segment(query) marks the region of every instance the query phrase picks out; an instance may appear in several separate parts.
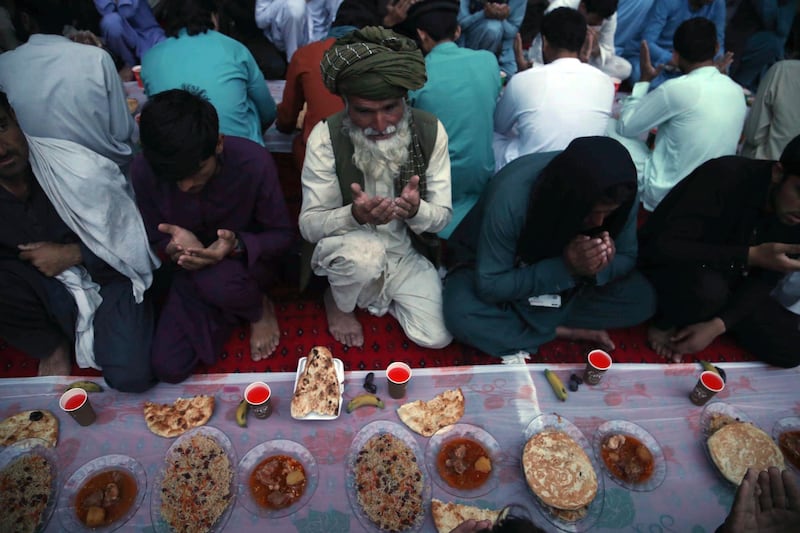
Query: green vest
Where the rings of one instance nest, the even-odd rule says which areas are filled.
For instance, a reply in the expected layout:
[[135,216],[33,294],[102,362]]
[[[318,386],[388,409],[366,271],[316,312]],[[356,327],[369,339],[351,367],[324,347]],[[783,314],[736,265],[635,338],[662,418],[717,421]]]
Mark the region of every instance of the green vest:
[[[350,187],[351,183],[357,183],[364,189],[364,174],[353,164],[354,147],[350,138],[342,129],[342,125],[346,110],[343,110],[323,120],[328,124],[335,161],[335,166],[344,205],[352,203],[352,192]],[[438,120],[434,115],[418,109],[412,108],[413,122],[418,136],[426,167],[435,146],[438,128]],[[409,230],[414,247],[429,259],[437,266],[441,263],[441,248],[437,235],[430,233],[418,235]],[[311,275],[310,263],[315,245],[303,240],[301,256],[300,291],[305,290]]]

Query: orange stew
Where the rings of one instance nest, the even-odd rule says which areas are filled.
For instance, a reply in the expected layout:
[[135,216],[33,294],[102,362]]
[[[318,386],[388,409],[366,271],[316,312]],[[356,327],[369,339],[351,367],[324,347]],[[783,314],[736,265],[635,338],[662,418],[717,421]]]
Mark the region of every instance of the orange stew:
[[654,465],[654,458],[650,450],[638,439],[629,435],[615,434],[607,437],[602,444],[601,453],[604,462],[611,473],[616,477],[626,482],[633,483],[642,483],[648,480],[653,473]]
[[75,501],[75,507],[78,518],[83,523],[92,528],[101,527],[111,524],[122,517],[132,506],[136,498],[138,490],[137,484],[133,476],[127,470],[117,469],[100,472],[89,478],[78,491]]
[[795,430],[791,431],[785,431],[779,435],[779,446],[787,460],[797,468],[800,469],[800,430]]
[[488,454],[481,444],[468,438],[456,438],[447,442],[441,447],[437,457],[437,468],[440,476],[451,487],[468,490],[478,488],[486,482],[491,472],[491,464]]
[[255,500],[260,506],[275,510],[282,509],[290,506],[300,499],[305,491],[307,483],[304,469],[301,463],[292,457],[281,455],[275,455],[265,459],[253,470],[249,482],[252,494]]

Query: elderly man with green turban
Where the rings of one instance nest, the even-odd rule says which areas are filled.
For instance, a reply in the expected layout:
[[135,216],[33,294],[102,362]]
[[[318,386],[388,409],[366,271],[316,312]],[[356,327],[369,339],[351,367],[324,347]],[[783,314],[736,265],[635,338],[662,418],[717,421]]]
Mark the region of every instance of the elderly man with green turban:
[[441,282],[434,264],[421,252],[430,241],[428,234],[444,229],[452,217],[450,166],[446,131],[435,116],[412,108],[406,102],[407,91],[421,88],[426,80],[424,58],[414,42],[382,27],[366,27],[338,39],[325,55],[321,64],[323,80],[330,91],[343,97],[345,110],[319,123],[310,133],[302,176],[303,200],[299,221],[300,230],[305,240],[316,245],[308,256],[310,269],[317,275],[327,277],[330,287],[324,295],[329,328],[335,339],[347,346],[363,346],[364,332],[354,313],[356,305],[379,317],[388,312],[397,318],[406,335],[419,346],[438,348],[447,345],[452,339],[443,322]]

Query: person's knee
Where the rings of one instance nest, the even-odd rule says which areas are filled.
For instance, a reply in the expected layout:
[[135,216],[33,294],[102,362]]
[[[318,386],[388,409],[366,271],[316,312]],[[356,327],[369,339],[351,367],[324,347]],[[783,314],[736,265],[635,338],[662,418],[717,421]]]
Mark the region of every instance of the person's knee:
[[100,25],[101,30],[104,36],[108,39],[118,38],[122,36],[125,30],[125,26],[126,24],[124,20],[118,13],[114,12],[105,15],[101,18]]
[[725,304],[730,296],[730,291],[728,283],[723,277],[716,272],[711,270],[702,270],[696,277],[693,284],[689,288],[688,294],[694,299],[692,306],[697,310],[700,315],[711,315],[717,313]]
[[103,375],[109,386],[119,391],[124,392],[139,393],[147,390],[154,386],[156,382],[153,372],[147,359],[142,359],[137,365],[103,367]]
[[437,349],[444,348],[452,342],[453,337],[444,325],[444,321],[438,321],[438,324],[429,324],[424,328],[415,328],[411,327],[407,328],[405,332],[409,339],[417,345],[424,348]]
[[170,360],[163,358],[153,357],[152,364],[153,374],[158,381],[173,384],[181,383],[185,380],[192,374],[194,365],[182,365],[180,361]]

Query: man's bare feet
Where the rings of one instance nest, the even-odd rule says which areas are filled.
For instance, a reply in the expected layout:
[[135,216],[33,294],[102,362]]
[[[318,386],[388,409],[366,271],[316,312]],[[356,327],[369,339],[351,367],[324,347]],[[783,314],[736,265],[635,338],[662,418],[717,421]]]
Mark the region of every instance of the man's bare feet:
[[333,337],[339,342],[349,347],[361,347],[364,341],[363,328],[353,312],[345,313],[338,308],[334,299],[330,288],[328,288],[324,295],[324,300],[328,324],[328,328]]
[[556,337],[564,339],[585,341],[594,344],[607,351],[611,351],[615,349],[615,345],[608,334],[605,330],[596,330],[577,328],[571,328],[560,326],[556,328]]
[[45,358],[40,360],[38,370],[38,376],[63,375],[70,375],[72,368],[70,350],[67,344],[62,344],[55,349],[52,354]]
[[280,341],[281,332],[276,318],[274,306],[267,296],[263,296],[262,303],[263,310],[262,316],[258,321],[251,323],[250,339],[251,357],[253,361],[258,361],[269,358],[273,353],[277,347]]
[[682,362],[683,354],[675,351],[671,339],[677,330],[674,327],[666,330],[659,329],[653,326],[648,327],[647,337],[648,343],[652,350],[662,357],[667,359],[668,362],[678,363]]

